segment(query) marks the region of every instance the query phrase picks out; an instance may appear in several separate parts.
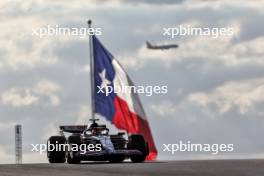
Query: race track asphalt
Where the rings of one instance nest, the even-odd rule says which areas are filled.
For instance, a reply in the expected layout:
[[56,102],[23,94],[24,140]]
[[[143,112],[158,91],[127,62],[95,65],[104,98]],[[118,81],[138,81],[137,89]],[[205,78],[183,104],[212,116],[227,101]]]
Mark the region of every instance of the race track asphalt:
[[16,165],[14,164],[0,165],[0,176],[127,176],[125,175],[134,176],[264,176],[264,160],[194,160],[190,161],[162,161],[158,162],[134,163],[127,162],[119,164],[113,164],[101,162],[102,163],[85,163],[77,165],[61,164],[26,164]]

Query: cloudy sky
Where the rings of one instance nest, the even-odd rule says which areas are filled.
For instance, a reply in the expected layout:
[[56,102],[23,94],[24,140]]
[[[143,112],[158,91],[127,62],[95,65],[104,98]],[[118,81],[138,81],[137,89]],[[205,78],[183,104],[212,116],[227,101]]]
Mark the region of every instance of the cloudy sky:
[[[45,143],[48,136],[56,134],[58,125],[67,124],[87,124],[90,114],[89,53],[89,46],[88,39],[74,36],[52,36],[40,38],[32,34],[32,30],[49,25],[53,26],[58,25],[64,27],[86,27],[86,19],[92,19],[96,27],[102,28],[102,35],[98,37],[106,47],[123,65],[136,85],[167,85],[169,93],[151,96],[140,95],[143,104],[149,120],[159,153],[159,159],[237,158],[264,157],[264,21],[264,1],[260,0],[218,0],[209,1],[193,0],[162,1],[157,0],[150,2],[141,0],[131,1],[124,0],[102,1],[81,0],[77,1],[27,0],[6,0],[0,2],[0,16],[1,20],[0,47],[0,163],[14,163],[14,124],[23,124],[23,162],[46,162],[46,156],[30,152],[32,143]],[[178,153],[174,156],[162,152],[162,143],[178,143],[179,140],[197,143],[234,143],[234,152],[215,155],[196,153]],[[202,27],[232,27],[234,31],[234,36],[213,38],[209,36],[183,36],[172,39],[162,35],[164,27],[174,27],[180,25],[188,25]],[[147,50],[145,44],[146,39],[155,44],[174,43],[181,45],[177,50],[159,51]]]

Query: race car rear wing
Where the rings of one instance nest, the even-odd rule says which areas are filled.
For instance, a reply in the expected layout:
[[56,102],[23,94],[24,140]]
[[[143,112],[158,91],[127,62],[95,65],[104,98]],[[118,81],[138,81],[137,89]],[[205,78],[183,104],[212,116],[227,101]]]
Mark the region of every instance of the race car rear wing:
[[64,126],[60,126],[60,130],[64,131],[62,132],[75,133],[82,133],[86,128],[87,130],[87,125],[68,125]]

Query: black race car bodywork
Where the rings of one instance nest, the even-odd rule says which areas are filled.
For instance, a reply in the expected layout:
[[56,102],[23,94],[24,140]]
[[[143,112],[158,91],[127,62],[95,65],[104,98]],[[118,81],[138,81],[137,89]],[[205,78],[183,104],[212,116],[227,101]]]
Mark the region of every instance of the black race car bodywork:
[[[101,161],[118,162],[122,162],[126,159],[130,158],[132,162],[143,162],[148,154],[148,143],[146,143],[144,137],[139,134],[133,134],[128,136],[128,139],[125,138],[125,133],[109,134],[109,129],[104,125],[98,125],[97,123],[93,123],[88,129],[87,126],[60,126],[61,134],[60,136],[53,136],[48,139],[48,145],[52,144],[63,145],[68,146],[63,148],[65,150],[59,150],[47,151],[47,156],[50,163],[63,163],[66,161],[70,164],[76,164],[82,161]],[[66,132],[71,133],[71,135],[67,137],[63,134]]]

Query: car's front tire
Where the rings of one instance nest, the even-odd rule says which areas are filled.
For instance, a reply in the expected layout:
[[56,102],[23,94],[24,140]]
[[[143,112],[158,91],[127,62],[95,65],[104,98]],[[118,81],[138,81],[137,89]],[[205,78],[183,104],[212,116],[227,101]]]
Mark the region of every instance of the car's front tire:
[[[54,150],[50,151],[47,151],[47,156],[50,164],[51,163],[64,163],[66,159],[65,158],[66,151],[56,151],[55,147]],[[63,144],[64,145],[66,144],[66,140],[64,136],[52,136],[48,139],[47,143],[49,143],[46,145],[59,145]]]

